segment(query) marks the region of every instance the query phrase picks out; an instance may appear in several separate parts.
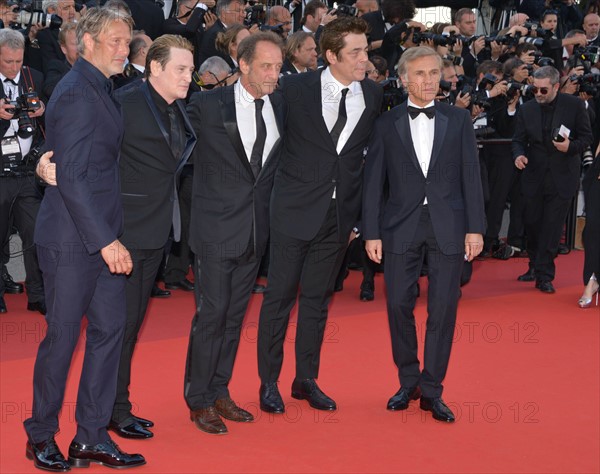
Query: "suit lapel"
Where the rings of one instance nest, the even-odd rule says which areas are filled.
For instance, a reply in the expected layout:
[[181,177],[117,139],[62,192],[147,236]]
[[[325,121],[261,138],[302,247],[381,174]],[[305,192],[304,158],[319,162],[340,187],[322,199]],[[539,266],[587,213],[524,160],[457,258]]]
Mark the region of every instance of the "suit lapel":
[[86,68],[80,67],[80,62],[76,62],[72,68],[75,69],[88,80],[92,86],[92,88],[105,105],[107,109],[117,125],[122,128],[123,122],[120,105],[114,101],[112,99],[109,95],[98,89],[95,84],[94,80],[85,69]]
[[399,116],[395,122],[395,126],[400,138],[401,143],[402,143],[407,151],[410,158],[416,168],[421,172],[422,171],[418,161],[411,134],[410,129],[407,105],[406,102],[397,107],[398,113]]
[[283,138],[283,129],[284,113],[282,99],[280,95],[276,93],[269,95],[269,96],[274,114],[279,136],[278,140],[274,143],[269,154],[266,159],[262,166],[257,179],[258,180],[266,167],[271,160],[273,156],[277,151]]
[[355,140],[359,137],[360,133],[356,133],[365,129],[368,125],[369,120],[371,120],[373,109],[373,97],[372,90],[367,84],[366,80],[360,83],[363,93],[364,100],[365,104],[365,108],[352,132],[344,146],[340,152],[340,156],[346,147],[350,146],[353,140]]
[[311,120],[320,134],[324,143],[330,144],[331,148],[335,150],[331,136],[327,128],[323,115],[322,98],[321,79],[322,69],[319,72],[311,75],[310,79],[306,81],[306,86],[309,91],[306,95],[297,99],[300,100],[305,97],[310,98],[306,103]]
[[[140,87],[143,96],[153,116],[155,121],[159,128],[167,146],[173,156],[173,151],[170,145],[169,134],[167,131],[166,126],[163,122],[158,111],[156,105],[153,100],[147,83],[145,81]],[[178,159],[181,157],[173,157]]]
[[429,169],[432,169],[435,165],[435,163],[443,147],[443,143],[445,138],[449,120],[446,115],[440,112],[440,108],[436,106],[436,111],[434,129],[434,137],[431,155],[430,160]]
[[187,161],[192,152],[197,140],[197,138],[190,122],[184,106],[184,102],[181,100],[177,100],[176,102],[179,108],[181,114],[184,120],[185,129],[186,137],[186,144],[179,160],[176,173],[179,173]]
[[231,143],[242,165],[247,171],[250,176],[254,179],[254,175],[250,166],[249,159],[246,155],[239,131],[236,118],[235,98],[233,86],[229,86],[223,89],[222,97],[219,101],[219,105],[221,112],[224,127],[229,137]]

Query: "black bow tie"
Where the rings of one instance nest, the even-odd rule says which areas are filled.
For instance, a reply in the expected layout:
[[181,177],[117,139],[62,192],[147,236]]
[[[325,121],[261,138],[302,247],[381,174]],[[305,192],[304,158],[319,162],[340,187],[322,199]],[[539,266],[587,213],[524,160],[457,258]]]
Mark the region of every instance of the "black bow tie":
[[424,113],[429,119],[433,119],[435,115],[435,106],[431,106],[426,108],[419,108],[411,106],[408,106],[408,112],[411,118],[411,119],[415,119],[420,113]]
[[5,78],[4,81],[5,83],[9,83],[16,86],[17,84],[14,80],[7,78]]

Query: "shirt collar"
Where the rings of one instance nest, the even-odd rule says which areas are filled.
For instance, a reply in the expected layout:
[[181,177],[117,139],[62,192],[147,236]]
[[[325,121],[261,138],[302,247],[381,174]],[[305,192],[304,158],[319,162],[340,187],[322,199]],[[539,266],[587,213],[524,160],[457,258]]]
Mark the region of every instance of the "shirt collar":
[[169,107],[169,105],[164,99],[154,88],[149,80],[145,82],[147,82],[150,93],[152,98],[158,109],[161,114],[166,114]]
[[419,109],[426,108],[427,108],[435,105],[435,101],[433,100],[425,106],[424,107],[418,106],[412,102],[410,98],[409,97],[407,102],[408,106],[411,106]]
[[[17,84],[19,84],[20,78],[20,70],[12,81]],[[4,84],[4,80],[8,78],[4,75],[0,73],[0,83],[1,81],[3,85]]]
[[93,82],[100,88],[104,89],[109,95],[112,91],[112,81],[108,78],[96,67],[80,55],[75,64],[77,64],[83,69],[87,71],[91,74],[93,78]]
[[[254,98],[246,88],[242,85],[239,79],[234,85],[234,93],[236,102],[240,104],[244,108],[254,107]],[[268,101],[268,95],[263,95],[260,99],[264,100],[266,105]]]
[[344,85],[337,80],[332,74],[329,67],[328,67],[323,70],[321,78],[322,83],[329,84],[334,84],[335,88],[335,95],[341,92],[342,89],[347,88],[349,89],[349,94],[352,95],[362,94],[362,87],[358,81],[354,81],[347,86]]

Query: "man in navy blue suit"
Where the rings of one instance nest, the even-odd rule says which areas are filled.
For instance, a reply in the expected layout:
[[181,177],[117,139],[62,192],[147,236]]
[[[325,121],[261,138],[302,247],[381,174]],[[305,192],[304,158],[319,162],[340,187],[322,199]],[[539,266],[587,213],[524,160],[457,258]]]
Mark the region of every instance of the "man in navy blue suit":
[[[441,397],[450,354],[460,291],[460,278],[464,260],[470,261],[482,251],[485,226],[483,198],[475,136],[468,111],[434,101],[439,85],[442,63],[438,54],[429,47],[415,47],[405,51],[399,63],[399,74],[409,95],[408,101],[385,114],[376,122],[365,162],[363,201],[363,220],[366,251],[373,261],[380,263],[385,249],[384,272],[388,298],[387,304],[394,361],[398,368],[401,388],[388,402],[387,408],[392,411],[407,409],[410,400],[421,398],[420,409],[431,411],[436,420],[454,422],[454,416]],[[428,315],[424,354],[424,367],[421,371],[417,351],[417,337],[413,311],[417,296],[417,285],[425,253],[428,261]],[[386,179],[389,183],[389,196],[384,204],[383,191]]]
[[[53,471],[68,471],[70,466],[87,467],[92,462],[119,468],[139,466],[146,463],[141,455],[124,453],[110,439],[107,430],[115,399],[117,372],[125,322],[125,275],[133,271],[129,253],[118,239],[123,227],[122,205],[120,195],[118,158],[123,131],[123,121],[120,109],[110,96],[112,87],[109,76],[122,72],[128,53],[133,23],[129,16],[116,10],[95,8],[88,11],[77,26],[77,38],[80,57],[56,88],[47,110],[47,147],[55,152],[57,186],[48,188],[38,214],[35,236],[45,289],[48,331],[39,348],[34,371],[34,392],[32,416],[24,422],[28,438],[26,453],[37,468]],[[87,317],[86,348],[76,407],[77,433],[69,448],[69,461],[64,458],[53,437],[59,431],[58,420],[73,352],[78,340],[80,326],[84,313]]]

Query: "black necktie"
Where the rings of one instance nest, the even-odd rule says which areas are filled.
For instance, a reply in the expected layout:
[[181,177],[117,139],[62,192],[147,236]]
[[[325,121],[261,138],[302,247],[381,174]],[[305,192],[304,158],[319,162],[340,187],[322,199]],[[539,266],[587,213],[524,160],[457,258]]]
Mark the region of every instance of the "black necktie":
[[181,158],[181,154],[183,147],[183,140],[181,127],[175,111],[176,104],[174,103],[167,107],[167,111],[170,123],[170,143],[175,159],[178,160]]
[[255,108],[256,130],[256,139],[252,151],[250,159],[250,165],[255,178],[257,178],[262,166],[262,160],[267,133],[265,124],[262,113],[264,103],[264,99],[254,99]]
[[341,92],[342,96],[340,100],[338,112],[338,118],[330,132],[331,137],[336,148],[341,134],[345,125],[347,121],[346,102],[346,96],[349,90],[348,88],[344,88]]
[[419,108],[411,106],[408,106],[408,112],[411,118],[414,119],[421,113],[424,113],[429,119],[433,119],[435,114],[435,108],[436,107],[432,106],[425,108]]

